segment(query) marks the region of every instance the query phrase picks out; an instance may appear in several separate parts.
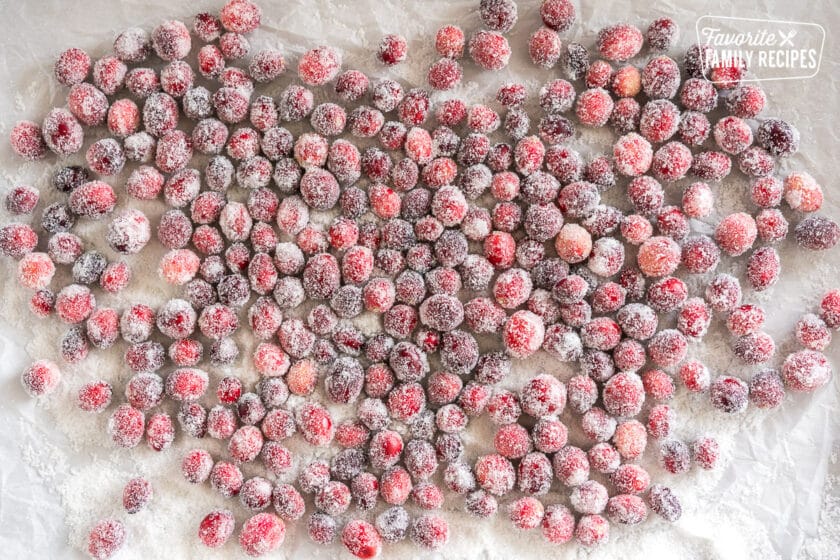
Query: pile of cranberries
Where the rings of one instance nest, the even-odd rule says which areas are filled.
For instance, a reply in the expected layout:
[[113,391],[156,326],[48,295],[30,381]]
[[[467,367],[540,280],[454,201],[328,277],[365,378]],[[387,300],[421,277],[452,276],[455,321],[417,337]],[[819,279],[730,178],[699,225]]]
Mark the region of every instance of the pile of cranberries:
[[[51,110],[41,123],[22,121],[11,130],[11,148],[26,161],[80,154],[90,130],[107,126],[108,136],[87,145],[83,163],[58,167],[50,185],[63,200],[41,208],[38,224],[12,223],[0,229],[0,251],[16,261],[19,283],[32,292],[31,311],[68,325],[59,346],[62,361],[75,365],[92,351],[122,351],[129,379],[122,387],[99,379],[77,389],[80,410],[109,414],[108,436],[116,447],[166,451],[177,437],[227,441],[227,453],[215,457],[198,446],[179,459],[186,482],[206,486],[251,513],[237,533],[240,547],[254,557],[281,546],[288,522],[303,521],[315,544],[339,542],[359,558],[373,558],[385,544],[409,538],[423,549],[439,549],[451,534],[440,508],[449,500],[480,519],[503,510],[515,528],[540,531],[548,542],[596,545],[608,539],[610,526],[642,523],[650,510],[671,522],[682,515],[679,498],[637,462],[651,446],[668,474],[715,468],[720,448],[711,436],[673,433],[676,410],[668,404],[681,385],[724,413],[780,406],[786,391],[810,392],[828,383],[832,370],[823,352],[840,323],[840,290],[825,294],[819,312],[804,315],[794,329],[801,349],[777,361],[775,341],[763,329],[766,311],[743,300],[776,284],[782,265],[776,248],[794,220],[793,237],[804,250],[828,250],[840,240],[840,226],[819,214],[823,189],[806,171],[777,177],[777,162],[799,150],[799,132],[784,120],[763,116],[767,99],[742,64],[708,68],[706,46],[692,45],[681,64],[666,54],[677,42],[678,24],[665,17],[643,30],[626,23],[604,27],[590,46],[560,39],[577,17],[570,0],[543,0],[527,49],[533,63],[555,75],[537,93],[540,115],[524,110],[529,93],[522,83],[502,83],[494,105],[468,104],[455,97],[435,104],[433,91],[342,68],[342,52],[322,45],[302,55],[280,96],[259,95],[260,89],[292,73],[283,54],[274,48],[252,53],[247,35],[260,27],[262,10],[249,0],[230,0],[218,14],[200,13],[189,27],[176,20],[119,34],[109,55],[95,61],[77,47],[62,52],[55,65],[55,78],[67,88],[67,106]],[[506,35],[519,20],[514,0],[480,0],[483,28],[469,33],[447,24],[433,38],[440,59],[427,69],[430,90],[450,90],[460,85],[466,61],[490,72],[506,67],[513,52]],[[151,242],[167,248],[156,272],[164,282],[181,287],[182,295],[155,307],[139,301],[114,309],[97,305],[97,290],[117,294],[133,281],[132,257]],[[688,356],[715,318],[732,333],[732,351],[753,374],[714,372]],[[750,179],[751,209],[722,216],[711,235],[691,232],[695,220],[712,221],[715,194],[735,167]],[[517,380],[518,392],[500,388],[515,362],[539,353],[575,365],[576,374],[562,381],[550,370]],[[108,518],[93,526],[88,541],[92,558],[107,559],[124,544],[128,530],[121,519]],[[196,520],[198,538],[209,548],[224,546],[236,529],[231,504]],[[33,398],[51,394],[61,382],[60,366],[41,359],[22,372],[22,382]],[[585,158],[568,144],[579,128],[611,128],[617,136],[610,153]],[[495,425],[494,453],[476,457],[464,449],[463,432],[482,414]],[[7,213],[26,218],[39,207],[39,190],[22,184],[5,195]],[[408,59],[406,38],[387,34],[375,50],[376,63],[389,68]],[[125,512],[137,513],[154,497],[151,483],[139,477],[125,484]],[[72,230],[77,222],[102,221],[109,255],[95,250]],[[285,443],[297,437],[331,457],[301,465]],[[234,365],[260,373],[255,387],[212,371]],[[130,200],[158,200],[167,207],[155,225]],[[716,270],[720,262],[745,259],[745,282]],[[252,356],[240,357],[237,333],[259,340]],[[337,423],[331,407],[352,404],[353,418]],[[568,493],[568,506],[544,500],[551,488]],[[692,294],[685,277],[702,274],[704,291]],[[377,317],[379,329],[372,334],[355,319]],[[56,286],[57,267],[66,267],[72,283]],[[262,476],[244,477],[241,466],[260,464]],[[316,103],[315,87],[333,91],[328,102]],[[582,433],[581,447],[569,443],[571,430]],[[196,67],[183,60],[197,50]]]

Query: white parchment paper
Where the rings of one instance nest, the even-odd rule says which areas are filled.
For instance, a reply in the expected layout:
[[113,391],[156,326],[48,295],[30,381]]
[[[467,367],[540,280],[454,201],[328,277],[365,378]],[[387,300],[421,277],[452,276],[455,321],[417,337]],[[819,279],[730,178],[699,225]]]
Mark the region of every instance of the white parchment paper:
[[[446,515],[452,526],[452,540],[440,558],[529,558],[546,557],[725,559],[764,558],[834,559],[840,557],[840,466],[838,462],[838,386],[836,379],[813,397],[789,397],[781,409],[768,414],[751,412],[740,418],[723,418],[702,401],[680,393],[674,404],[680,415],[676,435],[687,438],[707,431],[721,439],[724,455],[722,467],[714,473],[698,472],[675,478],[652,466],[653,477],[673,486],[683,500],[685,516],[673,526],[654,518],[634,529],[613,527],[611,543],[590,554],[572,545],[556,548],[543,544],[538,533],[515,533],[501,511],[494,521],[478,522],[459,512],[460,499],[447,500]],[[245,516],[237,504],[225,504],[207,488],[188,487],[177,472],[180,455],[194,443],[181,438],[167,454],[155,454],[143,446],[130,452],[111,450],[104,432],[105,415],[90,417],[68,405],[80,384],[98,377],[114,380],[118,393],[126,376],[118,351],[95,353],[81,365],[66,367],[63,388],[43,405],[30,400],[19,385],[19,371],[34,358],[56,358],[61,326],[28,316],[25,293],[14,282],[14,262],[4,259],[0,267],[0,558],[79,558],[88,527],[96,518],[119,513],[122,484],[139,473],[150,477],[158,493],[149,509],[128,519],[129,542],[118,558],[238,558],[242,554],[233,542],[214,554],[195,546],[198,520],[212,507],[231,506],[240,522]],[[108,53],[114,36],[129,25],[150,29],[163,19],[189,19],[199,10],[219,11],[223,0],[126,0],[120,3],[107,0],[0,0],[0,193],[19,183],[34,184],[49,201],[49,178],[56,161],[24,165],[14,158],[6,140],[12,124],[23,118],[39,121],[50,107],[63,104],[64,91],[52,79],[53,58],[66,47],[79,46],[95,57]],[[840,88],[837,59],[840,6],[831,0],[804,3],[774,0],[753,3],[712,0],[635,1],[616,3],[578,2],[579,22],[567,36],[591,46],[599,26],[624,19],[644,29],[653,18],[669,14],[683,27],[676,59],[694,39],[694,20],[706,14],[818,22],[828,31],[821,70],[814,80],[764,83],[769,100],[767,113],[793,122],[803,134],[800,154],[784,163],[783,170],[808,170],[826,190],[825,213],[840,220],[836,179]],[[406,84],[421,84],[433,54],[432,34],[443,23],[456,23],[469,31],[478,28],[477,0],[263,0],[264,27],[250,38],[254,50],[268,44],[282,48],[293,69],[300,52],[322,43],[345,50],[345,68],[358,68],[378,77],[387,73],[373,61],[372,49],[385,32],[400,32],[409,38],[409,61],[390,72]],[[840,249],[820,255],[802,253],[789,240],[780,247],[785,277],[771,291],[746,298],[769,310],[767,330],[776,338],[781,357],[793,349],[792,326],[803,312],[813,311],[825,290],[840,287]],[[480,74],[468,63],[463,86],[453,94],[474,101],[489,101],[500,83],[513,78],[527,82],[531,96],[557,72],[535,71],[528,60],[526,40],[539,23],[538,0],[519,0],[519,22],[509,37],[515,50],[510,67],[497,74]],[[726,335],[716,330],[690,352],[707,360],[712,369],[748,378],[751,371],[733,358]],[[163,252],[151,246],[133,262],[138,277],[123,299],[103,298],[104,304],[118,306],[127,301],[159,302],[165,294],[155,279],[145,283],[139,277]],[[285,545],[271,557],[350,557],[340,548],[314,548],[301,524],[289,528]],[[722,211],[749,208],[744,179],[735,177],[716,188]],[[492,447],[492,430],[485,420],[469,430],[470,459]],[[509,385],[517,387],[526,371],[540,366],[553,371],[564,369],[542,356],[519,366]],[[604,135],[579,133],[574,143],[585,152],[604,148]],[[408,543],[385,548],[385,557],[415,557],[418,550]],[[826,352],[836,366],[840,366],[840,342]],[[91,235],[97,227],[84,224],[79,231]],[[711,230],[715,217],[695,228]],[[275,91],[295,77],[289,71]]]

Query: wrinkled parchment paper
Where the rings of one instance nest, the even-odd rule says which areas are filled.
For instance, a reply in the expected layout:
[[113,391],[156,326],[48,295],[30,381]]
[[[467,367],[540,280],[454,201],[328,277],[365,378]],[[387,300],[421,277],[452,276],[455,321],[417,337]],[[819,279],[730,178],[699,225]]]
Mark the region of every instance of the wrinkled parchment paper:
[[[34,357],[55,357],[59,327],[26,317],[26,295],[13,284],[14,264],[6,258],[0,266],[0,422],[0,556],[11,558],[81,558],[82,531],[98,516],[118,512],[120,484],[136,473],[159,469],[158,496],[149,511],[128,520],[130,543],[119,558],[240,557],[233,542],[215,556],[186,545],[207,508],[221,506],[208,489],[198,492],[177,479],[178,450],[173,449],[168,458],[152,457],[146,449],[127,455],[112,451],[91,420],[79,412],[62,415],[60,429],[54,425],[58,404],[36,405],[20,388],[19,372]],[[708,412],[709,405],[681,397],[676,400],[686,438],[699,428],[719,435],[724,446],[724,467],[716,474],[697,472],[676,480],[653,470],[682,495],[686,514],[673,528],[654,519],[634,530],[614,529],[611,544],[591,556],[601,558],[691,558],[716,559],[771,558],[838,558],[840,542],[837,526],[840,491],[830,477],[838,477],[838,386],[836,378],[814,397],[789,397],[780,411],[733,420]],[[64,91],[52,79],[52,61],[62,49],[78,45],[96,57],[107,53],[115,33],[134,24],[150,29],[164,18],[190,19],[198,10],[218,11],[223,0],[25,1],[0,0],[0,192],[25,181],[48,193],[48,177],[55,162],[22,165],[12,154],[7,141],[9,128],[23,117],[39,121],[50,107],[63,104]],[[765,83],[770,113],[792,121],[802,133],[801,152],[783,168],[809,170],[826,189],[825,214],[840,219],[836,182],[840,85],[837,60],[840,5],[828,0],[807,3],[767,0],[752,5],[716,0],[605,3],[594,1],[578,2],[579,22],[568,36],[590,45],[599,26],[624,19],[645,28],[651,19],[667,14],[683,27],[677,58],[694,39],[694,19],[705,14],[819,22],[827,32],[821,72],[812,80]],[[477,0],[262,0],[265,26],[250,38],[254,49],[270,44],[282,48],[294,69],[297,54],[321,43],[345,49],[345,68],[355,67],[382,76],[370,52],[384,32],[400,32],[410,39],[410,59],[393,73],[405,83],[420,83],[432,58],[432,34],[443,23],[457,23],[469,31],[478,28]],[[778,340],[782,355],[795,347],[790,341],[794,321],[803,313],[814,310],[824,290],[840,286],[840,248],[818,257],[800,252],[788,241],[780,247],[785,278],[771,291],[750,299],[771,311],[767,329]],[[557,549],[541,544],[539,534],[514,533],[501,510],[496,521],[480,523],[456,512],[460,499],[451,502],[452,541],[440,558],[583,557],[587,554],[573,546]],[[499,74],[477,74],[468,63],[464,86],[455,93],[471,100],[489,100],[501,82],[514,78],[527,81],[531,95],[556,72],[536,72],[527,60],[526,38],[539,24],[537,0],[519,0],[519,22],[510,37],[515,50],[510,67]],[[55,399],[72,399],[71,389],[120,362],[94,356],[79,366],[65,369],[65,386]],[[748,377],[750,372],[733,358],[725,336],[710,334],[706,351],[715,369]],[[313,549],[299,523],[275,557],[331,557],[337,549]],[[744,178],[718,186],[720,200],[729,210],[745,208]],[[469,443],[486,453],[490,427],[478,426]],[[386,548],[385,557],[414,557],[418,549],[408,544]],[[151,301],[161,293],[138,282],[131,293]],[[585,150],[605,147],[598,134],[577,139]],[[519,373],[534,367],[560,367],[538,357],[534,364],[518,367]],[[835,366],[840,366],[840,342],[827,351]],[[63,432],[76,425],[90,435],[65,437]],[[284,87],[293,76],[288,72],[281,82]]]

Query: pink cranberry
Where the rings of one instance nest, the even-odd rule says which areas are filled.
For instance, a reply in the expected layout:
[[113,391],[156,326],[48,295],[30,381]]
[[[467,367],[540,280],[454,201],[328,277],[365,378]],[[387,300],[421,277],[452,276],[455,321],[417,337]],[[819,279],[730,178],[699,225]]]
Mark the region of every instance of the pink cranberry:
[[628,176],[634,177],[645,173],[650,167],[653,156],[653,152],[649,142],[642,137],[635,133],[630,133],[619,138],[614,145],[613,149],[616,167],[622,173]]
[[516,311],[505,324],[503,333],[505,349],[515,358],[524,358],[535,352],[542,344],[545,333],[545,328],[542,319],[531,311]]
[[[290,484],[279,484],[275,486],[272,497],[273,506],[282,519],[286,521],[295,521],[301,518],[305,512],[306,505],[300,493]],[[320,462],[309,464],[307,468],[313,465],[317,465],[320,474],[325,474],[326,479],[319,479],[318,486],[320,487],[328,481],[329,475],[329,467],[326,463]],[[308,486],[303,480],[299,480],[302,489],[306,492],[312,492],[316,489]],[[301,477],[305,477],[302,472]]]
[[690,169],[692,162],[692,155],[690,150],[683,144],[679,142],[669,142],[657,150],[653,157],[652,166],[653,171],[657,178],[663,181],[672,182],[680,179],[684,177]]
[[296,413],[298,426],[305,440],[312,445],[326,445],[331,441],[334,435],[334,424],[328,410],[316,403],[305,403]]
[[301,79],[307,86],[316,86],[323,85],[333,80],[337,75],[340,69],[342,61],[342,57],[340,53],[331,47],[323,46],[308,51],[301,57],[298,67],[298,72]]
[[209,548],[217,548],[223,546],[233,533],[235,522],[233,515],[229,510],[214,510],[205,516],[201,522],[199,528],[198,535],[203,544]]
[[45,118],[42,126],[43,136],[46,146],[59,156],[66,156],[77,152],[81,149],[84,139],[84,132],[78,120],[69,110],[57,108],[50,111]]
[[[541,522],[541,531],[545,539],[552,544],[563,544],[569,542],[573,536],[575,524],[575,520],[574,516],[568,508],[561,504],[552,504],[545,508],[544,516]],[[550,3],[551,2],[547,2],[543,5]],[[570,2],[568,5],[573,6]]]
[[[51,282],[55,272],[55,265],[48,254],[36,252],[27,252],[21,256],[17,269],[17,275],[19,283],[25,287],[34,290],[41,290],[46,288]],[[21,247],[16,247],[13,251],[19,251]]]
[[603,126],[608,120],[614,108],[614,104],[608,92],[601,88],[592,88],[586,90],[579,95],[575,107],[575,111],[581,123],[586,126],[597,127]]
[[252,58],[248,66],[250,76],[256,81],[262,83],[267,83],[273,81],[285,72],[286,66],[285,60],[281,52],[275,49],[268,48],[258,51]]
[[720,451],[718,442],[712,437],[705,436],[699,438],[693,442],[691,446],[692,456],[695,462],[704,469],[709,470],[714,469],[719,457]]
[[34,161],[43,158],[46,154],[47,145],[43,136],[41,127],[35,123],[30,121],[19,121],[13,126],[10,136],[10,142],[13,150],[17,156],[25,160]]
[[798,210],[802,212],[815,212],[821,208],[823,201],[823,192],[821,187],[812,176],[807,173],[802,172],[800,173],[792,173],[785,178],[784,183],[784,199],[793,210]]
[[181,470],[182,474],[187,481],[194,484],[201,483],[207,480],[210,475],[213,464],[212,456],[206,451],[202,449],[194,449],[186,454],[183,459],[181,465]]
[[179,21],[171,20],[161,24],[152,31],[152,46],[159,57],[163,60],[167,62],[184,58],[188,55],[191,48],[191,40],[189,31],[185,25]]
[[511,49],[507,40],[503,35],[492,31],[478,31],[471,36],[469,43],[469,49],[470,55],[474,62],[482,68],[491,71],[497,71],[507,66],[511,53]]
[[681,474],[686,472],[690,469],[691,463],[691,455],[689,446],[681,441],[675,440],[669,440],[662,444],[660,448],[660,463],[664,469],[672,474]]
[[104,120],[109,110],[107,97],[103,92],[92,85],[87,83],[81,83],[71,87],[68,96],[68,107],[73,115],[83,124],[87,126],[97,126]]
[[454,25],[445,25],[438,30],[435,37],[435,48],[440,56],[456,59],[461,58],[463,54],[465,43],[465,38],[464,33],[461,28]]
[[680,76],[679,67],[674,60],[666,56],[657,56],[648,61],[643,70],[641,76],[641,82],[643,90],[651,99],[671,99],[676,95],[680,82]]
[[126,537],[126,528],[122,522],[114,519],[105,519],[96,523],[91,530],[88,536],[87,545],[88,554],[96,560],[106,560],[114,556],[123,547]]
[[785,395],[785,387],[782,379],[776,371],[771,369],[765,369],[755,374],[751,379],[749,385],[749,398],[751,403],[755,406],[762,409],[771,409],[779,406],[783,400]]
[[754,118],[763,111],[766,104],[766,96],[763,90],[758,85],[752,84],[744,84],[733,89],[726,98],[726,108],[735,116],[744,119]]
[[639,52],[642,46],[644,38],[640,30],[632,25],[626,24],[617,24],[600,29],[596,42],[597,47],[602,56],[608,60],[623,61],[631,58]]
[[258,513],[244,522],[239,537],[239,544],[248,556],[260,556],[275,550],[281,545],[285,537],[285,526],[282,520],[274,514],[266,513]]
[[137,446],[144,435],[145,418],[143,413],[127,404],[123,404],[118,407],[112,415],[108,423],[108,431],[112,440],[118,447],[129,448]]
[[429,550],[436,550],[441,548],[448,542],[449,536],[449,527],[447,522],[442,517],[432,514],[424,514],[414,520],[411,525],[411,539],[415,544]]
[[32,397],[39,397],[47,395],[53,392],[57,387],[61,379],[61,374],[57,365],[50,361],[46,360],[40,360],[35,362],[22,372],[21,379],[22,383],[28,394]]
[[648,413],[647,429],[650,436],[656,439],[663,439],[668,437],[671,433],[673,424],[676,416],[674,410],[670,407],[666,405],[656,405]]
[[136,513],[145,508],[152,497],[153,492],[151,484],[145,478],[139,477],[130,480],[124,488],[123,495],[123,505],[127,512],[131,514]]
[[210,482],[212,487],[224,497],[228,498],[238,495],[243,483],[243,477],[242,473],[238,467],[232,463],[220,461],[215,464],[212,469],[210,475]]
[[342,542],[349,552],[358,558],[367,559],[373,558],[377,556],[381,550],[382,538],[374,526],[363,520],[357,519],[353,519],[346,524],[342,532],[341,538]]
[[529,54],[534,64],[543,68],[551,68],[559,61],[561,54],[562,44],[559,35],[553,30],[549,28],[541,28],[534,32],[529,39]]
[[96,381],[83,385],[79,390],[77,397],[77,404],[82,411],[98,413],[103,411],[110,405],[112,394],[112,388],[109,383],[102,381]]
[[731,154],[737,154],[743,151],[753,143],[753,135],[752,130],[746,122],[737,117],[731,116],[727,116],[717,122],[713,130],[714,137],[717,144],[724,152]]
[[639,251],[637,259],[640,268],[645,275],[654,277],[665,276],[674,272],[680,263],[681,253],[680,247],[675,241],[668,237],[652,237],[641,245]]
[[650,476],[645,469],[638,465],[634,464],[626,463],[617,468],[610,478],[617,491],[626,494],[640,494],[647,490],[650,483]]
[[717,91],[712,83],[706,80],[697,78],[689,78],[683,85],[680,95],[680,101],[685,108],[691,111],[697,111],[703,113],[708,113],[716,107],[718,102],[718,98]]
[[377,57],[385,66],[393,66],[400,63],[406,59],[408,49],[406,40],[403,36],[396,34],[389,34],[384,36],[380,42],[377,53]]
[[830,342],[832,337],[831,332],[825,322],[815,314],[810,313],[805,315],[797,322],[795,334],[797,341],[808,349],[816,351],[822,351],[827,347]]
[[823,353],[811,350],[801,350],[787,356],[782,366],[782,377],[787,387],[794,391],[801,392],[811,392],[827,383],[831,379],[832,369]]
[[574,487],[583,483],[588,479],[589,475],[590,466],[587,455],[584,451],[579,448],[571,446],[566,446],[555,454],[552,462],[555,475],[560,482],[566,486],[570,487]]
[[695,154],[692,166],[692,172],[701,179],[708,181],[720,181],[730,174],[731,168],[731,159],[723,152],[708,151]]
[[86,79],[91,67],[91,60],[88,54],[82,50],[77,48],[71,48],[62,52],[57,59],[54,67],[54,71],[56,78],[62,85],[69,86],[80,83]]
[[675,310],[685,303],[687,296],[687,287],[683,281],[677,278],[669,276],[658,280],[654,282],[649,286],[646,294],[649,305],[656,311],[661,312],[667,312]]
[[511,522],[517,529],[524,530],[529,530],[538,527],[541,523],[545,512],[544,507],[540,501],[532,497],[522,497],[510,504],[508,512]]
[[765,322],[765,312],[761,307],[752,305],[743,305],[734,309],[727,319],[727,327],[733,335],[742,336],[759,331]]
[[340,74],[336,82],[335,91],[344,101],[357,101],[369,90],[370,84],[369,78],[363,73],[357,70],[348,70]]
[[608,496],[606,488],[596,481],[590,480],[573,488],[570,497],[570,501],[573,507],[577,512],[585,514],[596,514],[602,512],[606,506],[608,500]]
[[739,379],[731,376],[723,375],[714,380],[710,387],[710,394],[712,405],[719,410],[726,413],[737,413],[742,412],[746,409],[748,402],[748,385]]
[[679,111],[675,105],[666,99],[656,99],[648,102],[643,106],[639,124],[639,130],[642,136],[648,140],[655,143],[665,142],[677,132],[681,124],[680,115]]

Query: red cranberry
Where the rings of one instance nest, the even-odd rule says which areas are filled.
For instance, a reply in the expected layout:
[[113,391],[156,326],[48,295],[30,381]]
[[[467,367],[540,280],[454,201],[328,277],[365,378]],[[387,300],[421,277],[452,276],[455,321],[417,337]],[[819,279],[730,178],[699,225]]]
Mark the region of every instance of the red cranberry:
[[93,558],[97,560],[106,560],[116,554],[121,549],[125,542],[126,536],[126,528],[122,522],[114,519],[105,519],[96,523],[91,530],[88,536],[87,545],[88,554]]

